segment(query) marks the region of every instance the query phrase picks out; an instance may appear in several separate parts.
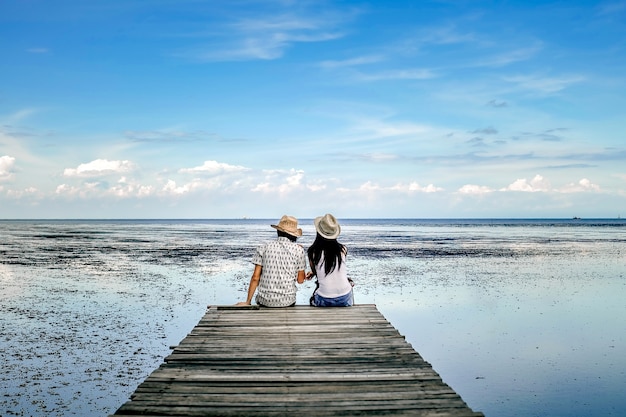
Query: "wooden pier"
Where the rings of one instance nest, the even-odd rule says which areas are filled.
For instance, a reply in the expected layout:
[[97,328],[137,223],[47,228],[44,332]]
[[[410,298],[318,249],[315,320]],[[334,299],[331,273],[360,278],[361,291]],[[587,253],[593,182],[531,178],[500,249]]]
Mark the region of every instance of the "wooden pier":
[[373,305],[359,305],[349,308],[320,308],[301,306],[278,309],[251,307],[211,307],[195,328],[150,376],[137,389],[130,399],[118,409],[115,415],[201,416],[364,416],[382,415],[423,416],[484,416],[479,412],[472,411],[455,391],[447,385]]

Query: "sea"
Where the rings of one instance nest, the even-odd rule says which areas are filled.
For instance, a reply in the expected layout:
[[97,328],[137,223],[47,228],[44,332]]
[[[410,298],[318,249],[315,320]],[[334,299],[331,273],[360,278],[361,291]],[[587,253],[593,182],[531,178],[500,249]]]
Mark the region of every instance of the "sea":
[[[494,417],[557,416],[626,416],[626,219],[339,219],[343,230],[338,240],[348,247],[348,274],[355,282],[355,303],[373,304],[472,409]],[[252,270],[251,258],[257,246],[275,238],[274,219],[191,220],[1,220],[0,230],[0,416],[106,416],[113,413],[193,328],[210,305],[230,305],[245,299]],[[316,236],[311,219],[300,219],[303,235],[298,242],[307,248]],[[298,288],[297,304],[307,304],[314,283],[306,282]]]

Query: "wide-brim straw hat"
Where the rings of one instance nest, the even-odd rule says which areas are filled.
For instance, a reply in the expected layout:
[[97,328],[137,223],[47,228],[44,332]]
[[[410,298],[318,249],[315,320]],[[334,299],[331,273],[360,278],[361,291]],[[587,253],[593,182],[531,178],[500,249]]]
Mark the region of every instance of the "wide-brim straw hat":
[[318,234],[327,239],[335,239],[339,236],[341,232],[341,228],[336,218],[331,214],[325,214],[324,216],[316,217],[314,221],[315,228]]
[[270,226],[278,230],[286,233],[293,236],[298,237],[302,236],[302,229],[298,228],[298,221],[295,217],[284,215],[280,220],[277,225],[272,225]]

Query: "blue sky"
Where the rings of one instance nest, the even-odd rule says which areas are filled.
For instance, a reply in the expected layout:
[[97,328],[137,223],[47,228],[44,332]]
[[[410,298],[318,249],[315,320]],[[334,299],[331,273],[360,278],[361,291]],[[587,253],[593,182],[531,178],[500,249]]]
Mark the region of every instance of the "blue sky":
[[626,1],[481,1],[95,0],[13,0],[0,3],[0,218],[277,218],[286,213],[304,218],[331,212],[340,217],[614,217],[626,215]]

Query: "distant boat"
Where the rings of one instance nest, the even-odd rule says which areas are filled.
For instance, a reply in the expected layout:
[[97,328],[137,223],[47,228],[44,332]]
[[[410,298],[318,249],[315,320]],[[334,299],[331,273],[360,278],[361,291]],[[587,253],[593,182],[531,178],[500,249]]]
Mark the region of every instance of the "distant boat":
[[574,215],[573,220],[581,220],[581,217],[575,216]]

